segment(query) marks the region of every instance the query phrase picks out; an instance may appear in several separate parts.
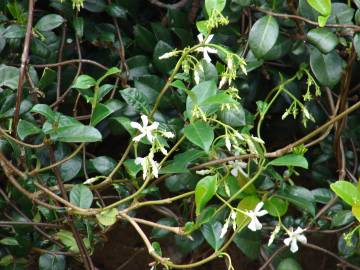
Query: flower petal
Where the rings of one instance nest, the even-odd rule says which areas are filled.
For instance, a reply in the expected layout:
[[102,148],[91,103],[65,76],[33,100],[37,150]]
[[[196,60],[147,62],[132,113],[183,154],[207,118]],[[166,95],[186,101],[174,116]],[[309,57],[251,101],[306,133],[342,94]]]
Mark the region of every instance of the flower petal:
[[145,115],[141,115],[142,123],[143,121],[143,126],[146,127],[147,126],[149,121],[148,122],[148,117]]
[[259,212],[262,207],[263,207],[264,203],[263,202],[259,202],[256,206],[254,210],[254,213],[255,211],[257,214],[258,210]]
[[298,237],[297,235],[297,240],[302,243],[306,244],[307,242],[307,238],[303,235],[299,235]]
[[143,133],[142,133],[137,136],[133,138],[133,141],[138,142],[146,135]]
[[238,176],[238,170],[235,168],[234,168],[231,170],[231,174],[236,177]]
[[143,130],[143,128],[139,123],[135,122],[131,122],[130,125],[131,127],[139,130],[142,132]]
[[214,34],[210,34],[207,38],[205,42],[205,44],[211,43],[210,42],[213,38]]
[[287,238],[283,240],[285,241],[283,241],[286,246],[289,246],[291,241],[292,241],[292,238],[290,237]]
[[211,59],[208,54],[206,49],[205,51],[204,49],[203,54],[204,58],[206,62],[211,63]]
[[200,32],[197,36],[198,39],[200,43],[203,42],[204,38],[204,35],[201,33]]
[[295,239],[292,239],[290,249],[291,252],[294,253],[298,251],[298,247],[297,242]]
[[268,214],[268,211],[264,210],[260,210],[262,211],[257,212],[257,216],[260,217]]

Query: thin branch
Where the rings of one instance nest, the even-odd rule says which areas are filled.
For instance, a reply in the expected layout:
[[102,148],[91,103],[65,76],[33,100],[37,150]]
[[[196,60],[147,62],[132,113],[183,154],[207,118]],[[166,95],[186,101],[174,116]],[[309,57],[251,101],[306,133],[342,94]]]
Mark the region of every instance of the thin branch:
[[15,108],[12,129],[12,133],[13,133],[16,138],[17,134],[16,130],[20,116],[20,107],[22,99],[23,91],[23,86],[27,67],[29,54],[29,50],[32,33],[32,29],[34,8],[34,0],[29,0],[28,3],[28,10],[27,25],[25,37],[23,50],[21,58],[21,64],[19,77],[18,82],[18,86],[17,91]]

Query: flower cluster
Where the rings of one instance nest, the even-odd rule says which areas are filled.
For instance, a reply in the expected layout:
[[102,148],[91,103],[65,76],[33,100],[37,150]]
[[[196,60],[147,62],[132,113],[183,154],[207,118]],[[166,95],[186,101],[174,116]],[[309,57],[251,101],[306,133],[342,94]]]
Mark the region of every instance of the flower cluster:
[[159,138],[159,136],[165,138],[174,138],[175,136],[172,132],[161,130],[159,130],[159,123],[155,121],[149,125],[149,118],[145,115],[141,115],[142,124],[135,122],[130,123],[131,127],[138,130],[139,134],[133,138],[133,141],[137,143],[141,141],[144,137],[151,144],[151,148],[149,154],[145,157],[138,157],[135,159],[135,163],[142,166],[143,175],[143,179],[145,179],[152,176],[157,178],[160,166],[154,159],[154,154],[159,151],[165,155],[168,153],[165,146]]

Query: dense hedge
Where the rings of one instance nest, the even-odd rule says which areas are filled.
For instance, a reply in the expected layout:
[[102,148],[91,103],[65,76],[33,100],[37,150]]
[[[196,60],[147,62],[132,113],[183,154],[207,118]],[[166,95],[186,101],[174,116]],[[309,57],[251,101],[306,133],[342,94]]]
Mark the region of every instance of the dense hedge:
[[217,269],[360,269],[360,196],[359,173],[360,117],[359,113],[360,1],[295,0],[147,0],[1,0],[0,8],[0,269],[157,269],[188,268]]

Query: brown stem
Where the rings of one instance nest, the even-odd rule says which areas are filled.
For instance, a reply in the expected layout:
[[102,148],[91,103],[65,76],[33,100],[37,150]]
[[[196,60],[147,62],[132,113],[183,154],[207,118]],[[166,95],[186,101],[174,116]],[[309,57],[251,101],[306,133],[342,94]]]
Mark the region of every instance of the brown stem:
[[[68,214],[67,213],[66,217],[71,230],[73,234],[82,257],[85,265],[86,270],[93,270],[94,266],[91,259],[78,231],[75,226],[72,218],[73,217]],[[62,180],[61,177],[59,168],[56,165],[53,169],[61,194],[64,200],[68,201],[69,199]],[[48,147],[49,151],[49,155],[51,164],[55,164],[56,163],[54,151],[51,144]]]
[[20,115],[20,107],[22,99],[23,90],[23,86],[26,72],[28,62],[29,50],[32,33],[33,16],[34,8],[34,0],[29,0],[28,3],[28,10],[27,25],[25,37],[23,50],[21,58],[21,64],[19,77],[18,82],[18,86],[17,91],[15,108],[12,128],[12,132],[15,137],[17,137],[17,133],[16,130],[18,123]]

